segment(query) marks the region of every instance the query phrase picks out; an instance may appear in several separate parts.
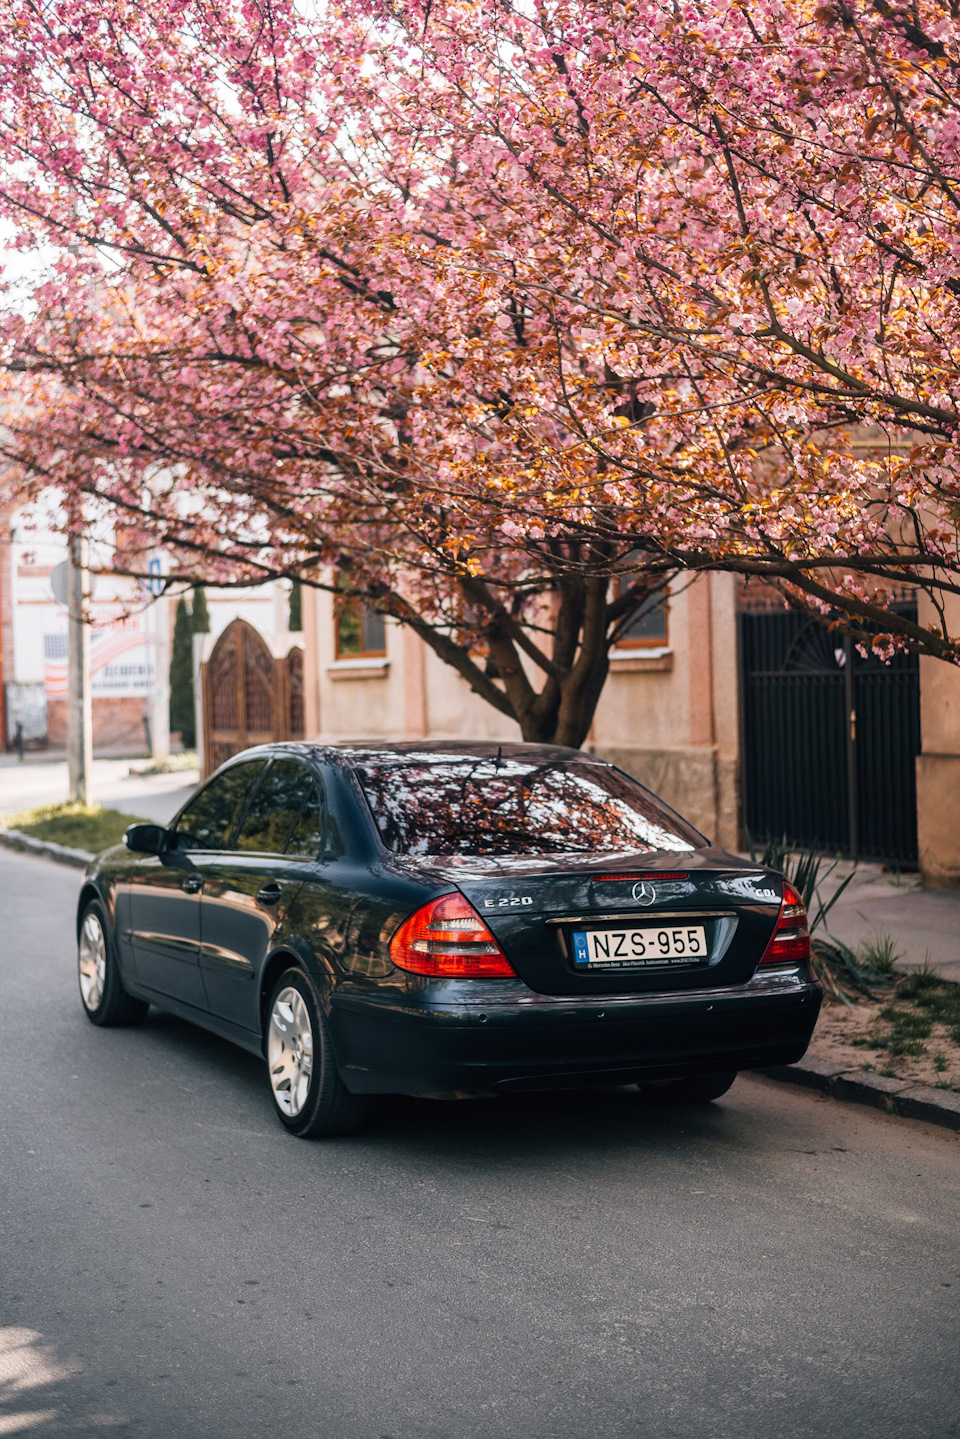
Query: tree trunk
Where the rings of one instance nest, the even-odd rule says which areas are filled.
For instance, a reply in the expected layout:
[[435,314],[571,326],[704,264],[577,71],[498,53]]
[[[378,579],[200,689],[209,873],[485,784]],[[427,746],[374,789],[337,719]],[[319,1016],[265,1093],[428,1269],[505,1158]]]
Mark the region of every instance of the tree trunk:
[[525,741],[546,744],[552,744],[580,748],[589,734],[608,668],[607,658],[605,654],[602,675],[594,694],[569,684],[561,684],[562,699],[559,710],[550,716],[542,719],[528,714],[519,722],[522,736]]
[[554,634],[554,660],[560,672],[549,677],[535,703],[519,719],[524,740],[579,748],[588,735],[609,669],[609,652],[607,592],[609,581],[605,575],[585,579],[562,590]]
[[[547,654],[496,601],[482,581],[463,581],[464,596],[474,609],[490,617],[482,628],[498,684],[470,649],[423,618],[399,592],[379,593],[377,605],[414,630],[440,657],[466,680],[475,694],[517,723],[524,741],[580,748],[588,735],[609,669],[609,613],[607,601],[608,575],[565,577],[558,584],[559,602],[553,626],[551,654]],[[544,677],[542,687],[537,691],[528,671],[531,660]]]

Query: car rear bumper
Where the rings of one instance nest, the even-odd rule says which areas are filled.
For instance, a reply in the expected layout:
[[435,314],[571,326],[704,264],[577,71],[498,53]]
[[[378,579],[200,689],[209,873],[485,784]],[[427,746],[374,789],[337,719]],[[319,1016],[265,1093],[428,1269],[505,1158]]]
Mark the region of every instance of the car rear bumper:
[[475,1094],[604,1083],[623,1083],[795,1062],[805,1053],[819,1012],[822,991],[804,972],[765,975],[744,985],[724,989],[569,1000],[520,992],[499,1000],[489,993],[482,1003],[442,1003],[428,993],[396,999],[335,990],[330,1015],[338,1066],[346,1086],[355,1093]]

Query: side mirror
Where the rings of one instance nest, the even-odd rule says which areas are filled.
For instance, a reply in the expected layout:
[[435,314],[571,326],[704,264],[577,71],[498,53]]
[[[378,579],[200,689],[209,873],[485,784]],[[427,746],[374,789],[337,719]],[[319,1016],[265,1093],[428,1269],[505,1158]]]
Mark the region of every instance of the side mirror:
[[128,827],[125,833],[125,845],[132,851],[157,855],[162,854],[168,846],[169,835],[167,829],[160,825],[149,823],[138,823]]

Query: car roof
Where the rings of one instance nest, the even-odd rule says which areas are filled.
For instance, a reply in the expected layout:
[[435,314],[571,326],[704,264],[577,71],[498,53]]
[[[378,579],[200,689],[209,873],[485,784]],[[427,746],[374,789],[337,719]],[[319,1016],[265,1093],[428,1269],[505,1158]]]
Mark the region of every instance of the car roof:
[[393,741],[357,741],[341,742],[328,748],[352,763],[402,764],[415,763],[441,763],[459,760],[482,761],[512,760],[535,765],[568,762],[572,760],[600,763],[595,756],[569,747],[512,741],[497,743],[490,741],[433,740],[428,739]]
[[505,742],[419,739],[391,741],[372,739],[342,741],[326,744],[304,741],[276,741],[243,751],[244,755],[294,752],[317,759],[328,759],[347,764],[378,764],[441,763],[459,759],[474,761],[505,759],[537,765],[575,761],[600,765],[609,763],[585,751],[563,746],[510,741]]
[[241,758],[248,760],[259,755],[266,759],[275,754],[297,754],[306,760],[327,761],[346,767],[367,764],[382,766],[409,764],[443,764],[458,760],[483,761],[511,760],[530,765],[579,763],[607,767],[610,763],[584,750],[575,750],[562,744],[528,744],[521,740],[509,740],[496,744],[491,740],[341,740],[331,744],[318,744],[310,740],[273,740],[240,751],[224,762],[229,766]]

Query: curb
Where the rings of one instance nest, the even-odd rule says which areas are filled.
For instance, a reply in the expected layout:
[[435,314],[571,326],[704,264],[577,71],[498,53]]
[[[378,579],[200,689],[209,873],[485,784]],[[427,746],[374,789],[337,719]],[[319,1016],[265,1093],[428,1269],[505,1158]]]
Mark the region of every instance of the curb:
[[52,842],[40,840],[14,829],[5,829],[0,826],[0,846],[49,858],[59,863],[76,868],[84,868],[95,858],[91,853]]
[[954,1090],[941,1091],[861,1070],[850,1070],[839,1064],[817,1059],[811,1056],[795,1064],[763,1069],[761,1073],[772,1079],[815,1089],[840,1100],[867,1105],[901,1117],[923,1120],[956,1131],[960,1131],[960,1093]]

